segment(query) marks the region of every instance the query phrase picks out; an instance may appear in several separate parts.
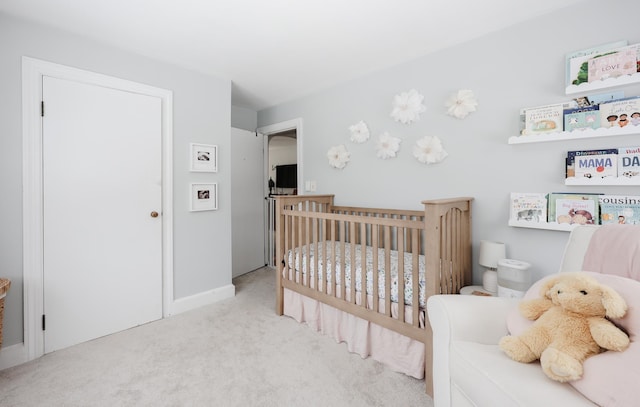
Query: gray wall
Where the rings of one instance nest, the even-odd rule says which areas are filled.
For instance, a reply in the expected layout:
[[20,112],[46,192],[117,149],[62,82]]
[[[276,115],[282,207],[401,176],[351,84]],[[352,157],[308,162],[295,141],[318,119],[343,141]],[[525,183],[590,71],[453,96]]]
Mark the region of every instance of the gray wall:
[[257,112],[251,109],[235,106],[231,106],[231,127],[237,128],[249,131],[255,131],[257,127]]
[[[0,194],[0,276],[12,278],[12,286],[6,301],[3,337],[5,346],[23,342],[22,253],[22,158],[21,57],[27,56],[155,86],[173,91],[174,100],[174,297],[178,299],[231,284],[231,232],[229,151],[230,147],[231,81],[193,72],[128,53],[60,31],[25,22],[0,14],[0,113]],[[188,172],[189,145],[192,141],[219,145],[219,172],[214,174]],[[219,211],[189,213],[189,182],[203,182],[217,181],[219,185]]]
[[[602,2],[587,1],[580,7],[562,10],[381,72],[375,73],[308,97],[260,111],[257,125],[264,126],[300,117],[303,121],[304,152],[302,158],[306,180],[317,180],[317,193],[334,193],[338,204],[421,209],[420,201],[429,198],[460,196],[474,196],[473,241],[474,282],[480,283],[482,271],[477,264],[479,240],[487,239],[507,242],[507,257],[532,263],[533,279],[557,271],[568,233],[508,227],[509,192],[604,192],[614,194],[640,194],[638,187],[568,187],[564,185],[564,156],[568,150],[638,145],[638,135],[518,145],[507,145],[508,138],[519,133],[519,109],[569,100],[565,93],[565,53],[620,39],[627,39],[631,44],[640,42],[636,16],[632,11],[638,7],[634,0],[616,0],[610,4],[618,13],[602,13]],[[393,95],[413,88],[424,95],[427,109],[418,122],[408,125],[397,123],[389,117]],[[442,163],[427,166],[414,159],[411,150],[416,140],[427,135],[438,135],[449,155]],[[445,114],[444,101],[457,89],[472,89],[479,100],[478,110],[462,121]],[[399,156],[395,159],[381,160],[376,158],[373,138],[385,131],[403,139]],[[351,153],[351,161],[344,170],[331,169],[325,155],[330,146],[345,144]],[[373,134],[366,144],[355,144],[349,141],[348,127],[364,119]],[[640,86],[625,87],[626,95],[640,95]]]

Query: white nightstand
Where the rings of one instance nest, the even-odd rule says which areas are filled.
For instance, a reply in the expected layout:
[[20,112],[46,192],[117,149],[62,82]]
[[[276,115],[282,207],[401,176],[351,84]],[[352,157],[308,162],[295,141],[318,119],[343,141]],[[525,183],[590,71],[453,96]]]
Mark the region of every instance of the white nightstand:
[[496,293],[492,293],[486,290],[481,286],[465,286],[460,289],[460,294],[463,295],[468,295],[489,296],[495,296],[498,294]]

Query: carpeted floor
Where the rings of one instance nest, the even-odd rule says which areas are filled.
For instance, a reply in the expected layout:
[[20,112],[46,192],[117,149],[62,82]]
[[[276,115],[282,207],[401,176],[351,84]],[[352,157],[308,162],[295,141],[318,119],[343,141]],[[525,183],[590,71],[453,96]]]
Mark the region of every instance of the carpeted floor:
[[426,395],[424,382],[389,370],[377,362],[348,353],[345,346],[286,317],[277,317],[274,311],[275,270],[263,268],[234,279],[237,296],[218,303],[48,354],[36,360],[0,372],[0,406],[111,406],[276,406],[281,407],[296,406],[432,406],[432,399]]

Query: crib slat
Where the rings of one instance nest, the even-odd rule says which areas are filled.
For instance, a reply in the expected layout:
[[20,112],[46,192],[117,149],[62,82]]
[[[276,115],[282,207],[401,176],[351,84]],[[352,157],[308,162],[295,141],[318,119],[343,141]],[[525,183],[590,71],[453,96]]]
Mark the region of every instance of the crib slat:
[[329,244],[329,237],[327,233],[329,226],[329,221],[325,219],[321,220],[323,228],[322,231],[322,252],[323,270],[322,283],[324,286],[324,292],[329,295],[329,283],[327,279],[330,272],[329,266],[328,265],[329,261],[327,255],[328,248]]
[[360,239],[361,255],[361,278],[360,293],[361,305],[366,308],[368,308],[367,283],[367,240],[366,238],[367,234],[367,230],[366,225],[363,221],[360,225]]
[[391,233],[390,226],[384,226],[384,260],[385,282],[385,313],[387,316],[391,316],[391,276],[390,269],[391,265],[390,261]]
[[[283,229],[284,237],[284,253],[291,253],[292,246],[290,242],[291,234],[290,232],[291,228],[291,219],[293,218],[286,216],[288,217],[284,217],[284,225]],[[291,268],[296,266],[293,264],[295,261],[295,253],[292,252],[291,264],[287,255],[283,260],[285,263],[285,271],[284,278],[290,280],[291,278]]]
[[372,240],[371,244],[372,248],[373,266],[372,265],[373,283],[373,310],[379,313],[379,255],[379,243],[378,239],[379,235],[379,225],[372,225],[371,236]]
[[314,254],[311,264],[313,270],[312,277],[312,283],[311,287],[317,289],[315,290],[321,291],[321,281],[319,278],[320,273],[318,268],[319,250],[318,243],[319,223],[319,219],[315,218],[311,218],[311,240],[310,245]]
[[340,223],[339,231],[340,239],[339,237],[340,245],[340,298],[344,301],[346,301],[346,275],[345,268],[346,246],[346,234],[347,230],[346,225],[346,221]]
[[295,243],[299,250],[299,255],[298,259],[297,270],[299,270],[299,275],[298,279],[300,284],[303,284],[303,278],[302,269],[304,264],[303,263],[304,258],[303,257],[304,253],[303,238],[303,232],[302,228],[303,224],[303,219],[297,215],[295,218],[297,222],[296,233],[296,238]]
[[331,293],[334,297],[338,297],[337,288],[339,284],[337,280],[336,272],[337,268],[337,255],[336,251],[337,245],[336,246],[337,225],[338,221],[330,221],[332,226],[331,229],[331,268],[329,272],[331,276],[332,293]]
[[412,246],[412,282],[413,298],[411,306],[412,310],[412,325],[419,328],[419,326],[420,291],[419,282],[420,281],[419,258],[419,234],[417,229],[412,229],[411,232],[412,240],[411,238]]
[[356,303],[356,274],[357,270],[356,263],[356,246],[357,248],[356,235],[357,231],[355,222],[349,222],[350,238],[350,243],[349,241],[350,249],[350,279],[351,283],[350,290],[350,302],[354,304]]
[[398,299],[397,303],[398,309],[398,319],[401,321],[405,321],[405,293],[404,270],[404,253],[405,249],[404,242],[404,228],[396,228],[397,238],[397,250],[398,260],[397,269],[398,267],[397,276],[397,283]]

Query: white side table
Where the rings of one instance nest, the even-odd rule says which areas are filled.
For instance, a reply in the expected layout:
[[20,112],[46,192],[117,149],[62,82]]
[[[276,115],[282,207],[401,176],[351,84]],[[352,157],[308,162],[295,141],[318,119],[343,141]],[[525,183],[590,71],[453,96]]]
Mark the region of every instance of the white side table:
[[495,296],[498,294],[496,293],[492,293],[486,290],[481,286],[465,286],[460,289],[460,294],[463,295],[468,295],[489,296]]

